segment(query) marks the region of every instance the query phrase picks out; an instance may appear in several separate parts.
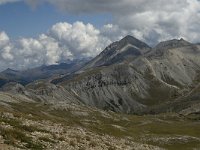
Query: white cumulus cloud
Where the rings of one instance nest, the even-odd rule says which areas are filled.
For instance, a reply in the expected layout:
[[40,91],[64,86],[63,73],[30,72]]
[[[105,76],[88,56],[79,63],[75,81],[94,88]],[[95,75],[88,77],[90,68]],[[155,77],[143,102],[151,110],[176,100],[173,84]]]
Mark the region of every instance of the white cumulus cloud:
[[1,48],[8,44],[10,39],[9,38],[7,34],[3,31],[1,32],[0,33],[0,48]]
[[94,57],[104,49],[111,41],[102,31],[96,28],[90,24],[85,24],[81,22],[76,22],[72,24],[65,22],[61,22],[52,26],[47,33],[39,35],[37,38],[22,38],[12,41],[5,32],[0,32],[0,71],[7,68],[22,69],[31,68],[45,64],[48,65],[54,64],[65,61],[70,59],[74,59],[86,57]]
[[53,26],[49,32],[49,36],[50,36],[59,41],[60,45],[61,45],[70,51],[74,57],[85,57],[83,56],[89,57],[94,56],[101,51],[104,46],[109,43],[106,41],[104,41],[104,37],[102,35],[101,37],[100,31],[90,24],[84,24],[81,22],[75,22],[74,24],[70,24],[65,22],[63,23],[58,23]]

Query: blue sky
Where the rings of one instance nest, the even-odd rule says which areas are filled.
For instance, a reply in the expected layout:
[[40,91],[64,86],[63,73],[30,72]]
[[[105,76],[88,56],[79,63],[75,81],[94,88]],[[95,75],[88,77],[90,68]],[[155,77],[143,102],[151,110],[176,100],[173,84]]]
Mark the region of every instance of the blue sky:
[[9,3],[2,5],[0,5],[0,31],[4,31],[10,36],[13,38],[24,37],[35,37],[42,33],[45,33],[50,27],[58,22],[65,22],[72,23],[78,21],[76,20],[81,21],[85,23],[90,23],[97,27],[100,27],[105,24],[111,22],[112,18],[110,14],[103,13],[90,15],[91,14],[82,14],[76,15],[65,12],[63,12],[56,8],[54,6],[47,3],[44,5],[40,5],[36,8],[32,8],[22,1],[23,2]]

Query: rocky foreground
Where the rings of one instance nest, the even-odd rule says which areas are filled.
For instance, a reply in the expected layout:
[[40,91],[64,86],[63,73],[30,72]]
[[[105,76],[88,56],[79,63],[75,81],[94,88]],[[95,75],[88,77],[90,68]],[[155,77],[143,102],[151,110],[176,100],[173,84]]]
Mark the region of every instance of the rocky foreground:
[[62,102],[55,104],[48,104],[31,101],[31,99],[24,99],[17,94],[15,95],[7,93],[0,93],[0,100],[1,107],[0,112],[0,149],[6,150],[29,149],[70,150],[145,150],[174,149],[198,149],[200,146],[200,123],[197,116],[195,117],[182,117],[176,114],[167,114],[152,116],[153,115],[141,116],[119,114],[112,112],[99,110],[97,109],[75,104],[62,104]]

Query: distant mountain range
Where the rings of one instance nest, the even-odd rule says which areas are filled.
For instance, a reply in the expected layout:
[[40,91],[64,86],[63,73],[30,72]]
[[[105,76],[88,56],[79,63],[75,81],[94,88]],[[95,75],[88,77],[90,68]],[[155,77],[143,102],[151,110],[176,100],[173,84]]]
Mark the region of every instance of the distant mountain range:
[[[193,44],[182,39],[176,39],[159,43],[158,45],[152,48],[143,42],[131,36],[125,36],[122,40],[115,42],[110,45],[96,57],[86,63],[86,61],[78,61],[67,64],[63,64],[50,66],[44,66],[37,68],[24,71],[16,71],[9,69],[0,74],[0,79],[2,87],[5,91],[19,92],[33,99],[48,102],[63,101],[79,103],[100,108],[106,110],[110,110],[118,112],[142,114],[147,113],[158,113],[171,111],[185,114],[200,113],[200,107],[194,107],[200,105],[200,44]],[[20,83],[26,86],[9,84],[5,84],[12,81]],[[39,79],[46,79],[44,80],[35,81]]]
[[2,72],[0,72],[0,87],[1,87],[7,83],[11,82],[15,82],[25,85],[36,80],[52,78],[52,77],[65,75],[72,72],[76,71],[81,68],[83,64],[87,62],[89,59],[89,58],[87,59],[80,59],[69,61],[65,63],[59,63],[61,64],[47,66],[45,65],[35,68],[20,71],[14,70],[9,68]]

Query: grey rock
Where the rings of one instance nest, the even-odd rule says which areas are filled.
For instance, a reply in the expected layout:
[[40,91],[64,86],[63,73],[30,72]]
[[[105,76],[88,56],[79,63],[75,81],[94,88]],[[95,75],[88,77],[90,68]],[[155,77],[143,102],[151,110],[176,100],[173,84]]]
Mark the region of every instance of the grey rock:
[[[138,40],[129,36],[118,42],[113,43],[108,47],[99,55],[90,62],[78,72],[62,79],[59,84],[65,87],[69,91],[77,95],[82,102],[88,105],[95,106],[99,108],[113,110],[113,111],[129,113],[138,113],[142,112],[147,108],[157,105],[158,106],[181,96],[181,92],[184,89],[190,89],[191,84],[192,85],[200,70],[200,46],[198,45],[192,44],[182,39],[178,40],[173,40],[160,43],[156,47],[151,49],[148,45],[144,44]],[[124,53],[129,49],[130,45],[132,53]],[[121,56],[117,55],[118,53],[123,54],[123,60]],[[135,51],[139,52],[138,54],[134,53]],[[113,61],[114,57],[117,61]]]

